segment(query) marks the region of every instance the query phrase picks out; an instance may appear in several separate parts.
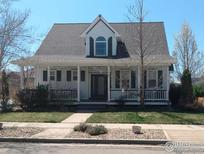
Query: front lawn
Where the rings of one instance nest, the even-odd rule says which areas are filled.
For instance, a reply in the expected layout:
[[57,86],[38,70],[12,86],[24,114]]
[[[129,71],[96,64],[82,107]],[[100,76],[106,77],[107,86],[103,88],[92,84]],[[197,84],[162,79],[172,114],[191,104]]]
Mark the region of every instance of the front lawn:
[[92,123],[129,123],[148,124],[198,124],[203,125],[204,121],[204,114],[202,113],[181,112],[165,111],[166,112],[157,111],[139,111],[134,112],[101,112],[95,113],[85,122]]
[[42,122],[55,123],[60,122],[68,117],[73,113],[70,112],[10,112],[6,113],[0,113],[0,121],[3,122]]

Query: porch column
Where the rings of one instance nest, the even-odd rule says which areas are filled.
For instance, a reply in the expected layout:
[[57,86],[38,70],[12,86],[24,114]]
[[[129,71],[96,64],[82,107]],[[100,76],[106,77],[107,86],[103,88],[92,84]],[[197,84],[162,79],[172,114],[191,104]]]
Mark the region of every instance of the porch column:
[[47,72],[48,76],[48,84],[50,89],[50,66],[48,66],[47,68],[48,74]]
[[81,79],[80,74],[80,67],[78,64],[77,69],[77,101],[80,102],[80,77]]
[[167,89],[166,95],[166,99],[169,100],[169,90],[170,78],[169,71],[169,67],[167,67],[167,85],[166,89]]
[[108,66],[107,69],[107,76],[108,80],[107,78],[108,82],[106,83],[108,83],[107,87],[108,85],[108,102],[110,102],[110,66]]
[[24,66],[21,66],[20,79],[20,88],[23,89],[24,89]]
[[138,79],[137,77],[138,81],[137,80],[138,84],[138,87],[137,85],[138,91],[138,95],[139,93],[138,100],[139,102],[140,100],[140,79],[141,81],[140,77],[141,79],[140,74],[140,66],[138,64],[138,70],[137,75],[138,73]]
[[139,91],[140,87],[140,66],[138,66],[138,70],[137,73],[138,75],[137,80],[138,78],[137,84],[138,86],[137,87]]
[[47,75],[48,84],[48,88],[49,94],[48,92],[48,97],[49,103],[51,98],[50,89],[51,89],[50,84],[50,66],[47,67],[47,71],[48,77]]

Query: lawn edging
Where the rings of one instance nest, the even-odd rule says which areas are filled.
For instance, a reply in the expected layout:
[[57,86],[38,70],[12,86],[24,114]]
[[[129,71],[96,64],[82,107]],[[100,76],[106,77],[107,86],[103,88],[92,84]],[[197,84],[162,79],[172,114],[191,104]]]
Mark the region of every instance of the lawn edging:
[[128,139],[110,140],[92,139],[72,138],[52,138],[54,139],[48,138],[31,138],[13,137],[1,137],[0,140],[0,142],[20,142],[37,143],[73,143],[90,144],[134,144],[132,145],[136,144],[151,145],[163,145],[170,141],[171,140],[159,139],[138,139],[132,140]]

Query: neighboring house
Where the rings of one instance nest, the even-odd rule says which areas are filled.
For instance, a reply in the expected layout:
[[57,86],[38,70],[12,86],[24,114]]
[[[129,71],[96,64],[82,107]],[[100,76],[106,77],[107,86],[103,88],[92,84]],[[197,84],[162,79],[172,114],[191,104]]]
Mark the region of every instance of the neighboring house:
[[[96,103],[111,104],[123,97],[125,101],[131,104],[138,104],[139,102],[140,75],[139,70],[139,58],[135,50],[137,45],[132,37],[137,35],[136,28],[140,24],[136,23],[109,23],[100,15],[91,23],[66,23],[54,24],[34,56],[29,58],[13,61],[13,63],[22,66],[32,65],[35,69],[35,85],[41,84],[45,85],[49,85],[51,92],[51,100],[61,99],[66,100],[71,99],[76,101],[75,104],[89,104]],[[144,32],[144,41],[150,41],[150,47],[151,53],[145,60],[145,98],[146,104],[167,104],[168,100],[169,80],[170,82],[169,67],[176,61],[169,54],[165,31],[163,22],[143,22]],[[158,35],[151,35],[155,33]]]

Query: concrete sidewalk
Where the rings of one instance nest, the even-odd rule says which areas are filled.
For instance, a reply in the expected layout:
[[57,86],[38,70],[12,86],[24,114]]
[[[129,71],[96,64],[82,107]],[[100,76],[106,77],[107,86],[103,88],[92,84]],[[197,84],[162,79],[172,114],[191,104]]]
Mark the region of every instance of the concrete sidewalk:
[[[144,129],[155,129],[172,130],[204,130],[204,125],[188,125],[168,124],[131,124],[113,123],[87,123],[90,124],[94,125],[97,124],[104,125],[106,128],[111,129],[116,128],[127,129],[131,129],[131,127],[135,125],[137,126],[141,126],[143,130]],[[65,128],[72,128],[80,122],[62,123],[31,123],[11,122],[2,122],[4,127],[31,127],[48,128],[60,128],[58,129]]]

